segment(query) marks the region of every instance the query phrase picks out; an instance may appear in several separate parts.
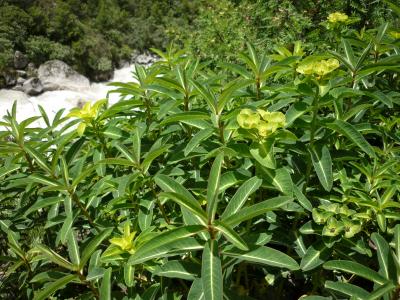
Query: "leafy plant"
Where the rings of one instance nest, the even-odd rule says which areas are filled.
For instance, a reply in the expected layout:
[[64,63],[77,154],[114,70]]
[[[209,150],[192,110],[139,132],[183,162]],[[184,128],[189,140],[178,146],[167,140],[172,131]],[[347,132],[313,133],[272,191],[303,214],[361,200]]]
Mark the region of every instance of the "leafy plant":
[[[0,256],[0,297],[22,299],[165,299],[299,299],[397,299],[399,292],[399,208],[399,114],[400,94],[390,87],[398,84],[399,59],[397,42],[387,32],[387,24],[365,35],[347,32],[334,52],[310,53],[302,50],[299,42],[293,52],[281,46],[270,57],[248,43],[247,51],[238,55],[238,63],[222,62],[216,67],[170,47],[166,52],[157,50],[161,60],[148,68],[136,66],[132,83],[112,83],[122,100],[111,106],[106,99],[66,113],[62,109],[51,121],[42,106],[39,115],[18,123],[16,103],[0,123],[3,129],[0,133]],[[39,118],[47,124],[46,128],[34,127]]]

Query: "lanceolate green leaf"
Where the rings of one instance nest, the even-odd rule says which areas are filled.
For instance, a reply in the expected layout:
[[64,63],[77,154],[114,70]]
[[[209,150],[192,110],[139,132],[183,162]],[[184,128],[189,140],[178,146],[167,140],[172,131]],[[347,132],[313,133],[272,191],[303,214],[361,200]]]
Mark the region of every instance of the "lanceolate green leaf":
[[188,111],[190,112],[178,113],[177,113],[165,118],[160,124],[160,126],[162,126],[170,123],[183,121],[186,120],[206,120],[210,118],[210,115],[204,112],[196,111]]
[[111,300],[111,282],[112,268],[108,268],[104,273],[99,293],[100,295],[100,299],[103,300]]
[[39,166],[49,174],[52,174],[51,169],[47,161],[44,156],[39,153],[39,152],[27,145],[26,146],[25,144],[24,149],[36,162]]
[[291,270],[297,270],[300,268],[298,264],[294,259],[280,251],[269,247],[262,246],[248,252],[236,250],[235,249],[222,251],[224,255],[247,261],[275,267],[284,268]]
[[29,178],[36,182],[40,183],[44,185],[54,187],[58,187],[61,189],[65,189],[61,183],[54,179],[38,174],[33,174],[29,176]]
[[187,300],[205,300],[204,295],[202,281],[201,279],[195,279],[192,284],[188,294]]
[[214,226],[215,228],[223,234],[225,238],[235,246],[240,249],[246,251],[248,250],[248,247],[241,237],[231,228],[227,225],[220,221],[215,221]]
[[333,260],[325,263],[323,266],[325,269],[341,271],[359,276],[372,281],[380,285],[382,285],[388,282],[388,280],[376,272],[369,268],[359,263],[351,261],[339,260]]
[[[184,187],[179,183],[171,178],[167,176],[162,174],[159,174],[154,177],[155,182],[158,186],[166,192],[170,192],[179,194],[186,199],[186,201],[193,203],[198,203],[197,201],[191,193]],[[201,208],[200,204],[198,207]]]
[[67,215],[60,231],[60,239],[63,244],[65,244],[70,232],[74,221],[74,217],[72,213],[68,215]]
[[154,150],[147,154],[143,161],[141,165],[144,172],[147,172],[152,162],[159,156],[168,152],[166,151],[172,146],[170,145],[166,145]]
[[[393,282],[389,282],[377,288],[366,298],[363,299],[371,300],[375,300],[382,299],[382,296],[384,300],[386,298],[384,297],[389,297],[392,291],[395,290],[396,290],[396,286]],[[397,295],[394,296],[397,297]]]
[[76,267],[71,263],[54,251],[50,249],[46,246],[39,244],[37,244],[36,247],[44,256],[54,263],[64,268],[68,269],[72,271],[76,269]]
[[53,197],[45,198],[37,200],[34,204],[25,211],[24,215],[25,217],[34,212],[36,212],[41,209],[54,204],[62,202],[64,200],[63,197],[59,196],[55,197]]
[[80,256],[79,249],[75,235],[73,230],[70,230],[68,235],[67,244],[69,256],[71,261],[74,265],[79,266],[80,262]]
[[356,61],[352,47],[347,39],[343,39],[342,37],[342,43],[343,49],[345,53],[347,61],[349,62],[352,67],[353,71],[354,70],[356,65]]
[[[166,175],[158,174],[154,178],[157,185],[162,189],[167,192],[171,192],[179,194],[181,198],[185,198],[185,202],[192,203],[196,206],[197,201],[191,193],[184,187],[182,185]],[[183,216],[185,223],[189,225],[196,224],[203,224],[198,219],[193,216],[191,212],[184,208],[182,210]],[[199,209],[201,209],[201,205],[197,204]]]
[[159,258],[163,258],[180,254],[186,253],[192,251],[197,251],[203,249],[203,244],[196,240],[195,238],[190,237],[188,238],[184,238],[172,241],[162,245],[162,246],[152,249],[148,251],[141,251],[136,253],[130,257],[128,263],[133,265],[142,263],[152,259]]
[[195,87],[198,92],[206,102],[208,104],[208,108],[210,109],[212,113],[217,114],[217,102],[215,96],[210,90],[209,88],[200,83],[196,81],[192,80],[191,82]]
[[253,205],[242,209],[237,213],[228,217],[221,219],[225,224],[233,228],[242,222],[249,220],[256,217],[283,206],[294,200],[293,198],[288,196],[283,196],[281,197],[276,197]]
[[131,264],[140,258],[146,256],[146,254],[151,252],[156,249],[175,241],[189,237],[194,235],[206,229],[201,225],[189,225],[185,226],[179,228],[168,230],[156,236],[148,241],[138,248],[136,252],[130,257],[129,262]]
[[322,264],[329,258],[330,250],[330,249],[326,247],[322,241],[317,241],[317,242],[310,246],[307,250],[304,256],[301,261],[300,266],[300,268],[304,271],[308,271],[313,269]]
[[373,148],[371,146],[365,139],[360,132],[359,132],[350,124],[344,121],[340,120],[336,120],[332,123],[326,125],[333,130],[338,132],[344,135],[345,136],[371,157],[375,157],[375,153]]
[[364,300],[362,299],[367,299],[369,294],[367,291],[360,287],[349,283],[340,282],[326,281],[325,284],[325,288],[333,290],[339,292],[350,297],[355,297],[355,299]]
[[52,294],[58,290],[63,288],[69,283],[80,278],[76,275],[71,274],[63,277],[49,284],[42,290],[36,294],[35,295],[33,299],[36,300],[44,300],[49,298]]
[[284,194],[290,196],[293,194],[293,182],[290,174],[288,170],[284,167],[274,170],[269,169],[262,166],[260,166],[260,173],[264,176],[261,176],[265,181],[270,183],[274,186],[280,191]]
[[332,166],[332,162],[329,150],[326,145],[320,146],[316,145],[311,149],[310,149],[312,160],[313,165],[318,177],[319,181],[326,191],[330,191],[332,189],[333,179]]
[[270,169],[274,169],[276,168],[276,164],[274,156],[274,140],[272,139],[268,139],[262,143],[253,143],[250,148],[250,153],[255,160],[263,166]]
[[189,202],[190,198],[186,198],[179,194],[175,193],[162,193],[161,192],[160,197],[164,197],[172,200],[177,203],[181,206],[186,208],[191,211],[200,222],[203,225],[207,225],[207,217],[205,213],[197,201],[193,202],[194,201],[190,201]]
[[159,276],[171,278],[178,278],[186,280],[193,280],[199,277],[200,273],[200,265],[187,261],[172,260],[160,266],[156,267],[154,271],[152,271],[153,274]]
[[92,254],[96,251],[99,246],[103,241],[105,239],[111,234],[112,230],[113,229],[109,228],[104,230],[100,233],[95,236],[87,245],[83,250],[82,252],[82,256],[80,265],[80,269],[82,269],[90,258]]
[[125,145],[117,143],[115,146],[127,159],[133,163],[139,164],[141,162],[136,161],[136,158]]
[[400,224],[398,224],[395,226],[394,233],[394,244],[395,254],[397,258],[397,262],[400,267]]
[[184,152],[185,156],[186,156],[196,148],[201,142],[202,141],[208,138],[213,134],[214,130],[213,128],[207,128],[201,130],[192,137],[192,138],[186,146],[184,150]]
[[300,189],[300,188],[295,185],[293,185],[293,190],[294,194],[297,199],[297,200],[306,210],[311,211],[313,207],[311,203],[305,196]]
[[224,156],[221,152],[215,159],[213,164],[211,168],[210,175],[208,180],[207,193],[207,211],[208,219],[211,224],[214,219],[215,213],[217,209],[218,199],[219,186],[221,175],[221,170],[224,159]]
[[0,179],[8,174],[13,172],[19,169],[21,167],[18,165],[11,165],[7,167],[4,167],[0,168]]
[[389,245],[383,237],[377,233],[372,233],[371,238],[375,245],[377,249],[377,255],[380,268],[379,270],[379,274],[385,277],[386,279],[391,280],[395,280],[396,278],[396,271],[394,263],[392,260],[391,251]]
[[132,137],[132,148],[136,164],[140,164],[141,158],[141,137],[140,128],[138,127],[137,126],[134,130]]
[[245,203],[250,195],[252,194],[261,186],[262,180],[256,177],[251,178],[241,185],[232,198],[228,203],[227,208],[226,206],[225,210],[221,216],[221,218],[226,218],[237,213],[242,207]]
[[223,285],[222,270],[220,258],[218,252],[218,245],[217,241],[213,240],[209,240],[206,244],[204,248],[202,259],[202,263],[201,276],[203,288],[205,299],[210,300],[223,300]]

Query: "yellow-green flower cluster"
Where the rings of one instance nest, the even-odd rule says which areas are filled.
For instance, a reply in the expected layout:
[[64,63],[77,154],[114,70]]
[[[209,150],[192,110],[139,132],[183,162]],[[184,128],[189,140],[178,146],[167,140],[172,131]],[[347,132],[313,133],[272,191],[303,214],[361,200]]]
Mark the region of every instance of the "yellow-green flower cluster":
[[242,109],[237,117],[237,121],[240,127],[246,129],[257,129],[259,136],[264,137],[268,136],[274,132],[279,128],[284,126],[286,122],[285,115],[280,112],[269,112],[258,108],[256,112],[250,109]]
[[394,38],[396,39],[400,39],[400,32],[393,31],[392,30],[389,34]]
[[299,65],[296,70],[299,73],[306,75],[312,75],[323,76],[333,71],[339,67],[340,65],[339,61],[335,59],[331,58],[331,59],[324,60],[314,61],[308,63],[304,63]]
[[324,225],[322,232],[322,235],[327,236],[336,236],[340,234],[344,235],[347,238],[351,238],[362,230],[362,225],[360,221],[352,217],[356,213],[345,205],[332,204],[330,205],[322,205],[317,208],[313,208],[312,215],[314,222],[320,225]]
[[127,222],[124,225],[123,236],[121,237],[115,237],[109,240],[112,245],[114,245],[118,246],[121,250],[126,251],[132,254],[135,252],[134,247],[134,243],[133,243],[136,233],[135,231],[131,232],[130,224],[131,223]]
[[344,13],[339,12],[335,12],[330,14],[329,15],[327,18],[328,22],[333,23],[344,23],[349,20],[349,16]]
[[66,116],[69,117],[75,117],[81,119],[82,121],[79,125],[77,129],[78,135],[82,136],[87,126],[91,124],[92,120],[96,119],[100,110],[100,107],[106,103],[106,100],[103,99],[96,102],[92,106],[90,102],[85,103],[85,104],[82,109],[76,108],[72,109],[70,113]]

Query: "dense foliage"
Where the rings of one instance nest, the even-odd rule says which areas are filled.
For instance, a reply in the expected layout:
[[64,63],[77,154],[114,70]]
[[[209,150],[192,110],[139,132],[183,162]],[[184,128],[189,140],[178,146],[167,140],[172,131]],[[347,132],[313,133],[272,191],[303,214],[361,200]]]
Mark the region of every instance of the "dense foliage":
[[[238,63],[220,61],[215,67],[171,47],[165,52],[155,50],[162,59],[148,68],[136,66],[133,83],[114,83],[114,93],[121,94],[121,101],[111,107],[105,99],[65,113],[62,109],[51,121],[41,107],[41,115],[21,122],[16,121],[16,105],[0,123],[5,129],[0,134],[0,297],[6,299],[193,299],[347,299],[398,299],[400,295],[400,77],[400,31],[394,24],[384,23],[375,29],[358,31],[345,29],[353,20],[343,13],[329,15],[326,24],[332,34],[328,39],[332,50],[313,53],[306,51],[298,41],[291,50],[281,46],[275,53],[260,52],[249,42],[245,51],[232,55]],[[31,124],[40,118],[47,124],[47,128],[36,128]]]
[[77,70],[95,80],[105,72],[109,72],[124,60],[129,60],[134,49],[142,51],[151,47],[163,48],[167,45],[169,38],[165,33],[168,27],[174,26],[183,28],[189,24],[196,11],[196,1],[181,0],[177,1],[117,0],[90,0],[86,1],[68,0],[46,0],[30,1],[0,0],[0,72],[12,65],[12,60],[15,49],[28,54],[29,58],[37,65],[51,59],[59,59],[74,66]]
[[[182,28],[180,37],[186,44],[189,50],[195,55],[216,61],[227,58],[234,61],[237,50],[245,50],[245,42],[251,42],[259,51],[267,49],[271,51],[277,46],[291,47],[295,41],[302,41],[310,51],[328,49],[331,45],[327,42],[333,33],[325,30],[326,24],[326,16],[335,11],[342,11],[354,19],[353,26],[357,30],[374,28],[386,21],[399,23],[399,19],[388,7],[386,1],[352,0],[345,1],[283,0],[279,1],[273,0],[219,0],[217,1],[207,1],[199,8],[199,12],[190,28]],[[346,33],[344,26],[333,30]]]
[[325,31],[323,22],[329,12],[343,11],[356,20],[356,29],[373,28],[385,21],[396,21],[395,17],[385,2],[364,0],[335,1],[253,0],[169,0],[148,1],[144,0],[88,0],[84,1],[70,0],[0,0],[0,75],[12,65],[14,51],[19,50],[27,54],[30,60],[37,65],[49,59],[60,59],[71,65],[80,72],[94,80],[103,79],[110,75],[113,68],[120,65],[122,61],[129,60],[133,50],[143,51],[152,47],[163,49],[172,41],[184,46],[197,57],[211,59],[214,64],[220,59],[235,60],[234,54],[239,50],[244,50],[246,41],[252,43],[258,50],[265,49],[270,51],[277,45],[288,46],[299,39],[311,50],[317,48],[330,48],[325,42],[331,33]]

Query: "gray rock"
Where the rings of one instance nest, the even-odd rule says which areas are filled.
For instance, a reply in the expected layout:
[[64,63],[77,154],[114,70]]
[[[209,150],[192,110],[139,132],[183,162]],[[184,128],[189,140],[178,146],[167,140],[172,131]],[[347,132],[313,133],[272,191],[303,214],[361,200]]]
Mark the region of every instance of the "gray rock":
[[126,67],[128,67],[130,64],[128,60],[119,60],[116,65],[116,66],[118,69]]
[[142,54],[137,57],[136,56],[135,62],[138,64],[143,65],[147,65],[151,63],[152,63],[153,59],[151,56],[144,54]]
[[26,69],[27,73],[27,77],[37,77],[38,73],[38,72],[35,65],[33,64],[35,63],[29,63]]
[[44,84],[43,89],[44,92],[52,91],[56,91],[65,89],[65,86],[64,88],[58,84],[54,83],[50,83],[48,82]]
[[15,71],[7,71],[3,74],[5,85],[6,87],[10,87],[15,85],[17,81],[17,77]]
[[16,91],[23,92],[25,95],[23,85],[17,85],[11,88],[13,89],[10,90]]
[[17,83],[16,81],[17,85],[23,85],[23,83],[27,80],[25,78],[19,77],[17,79]]
[[22,87],[24,92],[27,94],[32,96],[37,95],[43,92],[43,86],[40,79],[36,77],[28,79],[24,82]]
[[150,65],[158,60],[158,57],[148,52],[143,53],[139,53],[136,49],[132,54],[131,58],[131,62],[134,63],[141,65]]
[[28,59],[26,55],[21,52],[17,50],[14,55],[14,67],[17,69],[24,69],[28,64]]
[[27,76],[27,72],[22,70],[17,70],[16,72],[19,77],[22,78],[26,78]]
[[39,67],[38,72],[38,77],[43,85],[44,91],[50,91],[67,89],[72,90],[81,90],[89,87],[90,83],[89,79],[74,70],[67,64],[59,60],[52,60],[46,62]]
[[113,70],[109,70],[105,71],[98,71],[94,74],[92,79],[96,82],[102,82],[107,81],[111,79],[113,74]]

